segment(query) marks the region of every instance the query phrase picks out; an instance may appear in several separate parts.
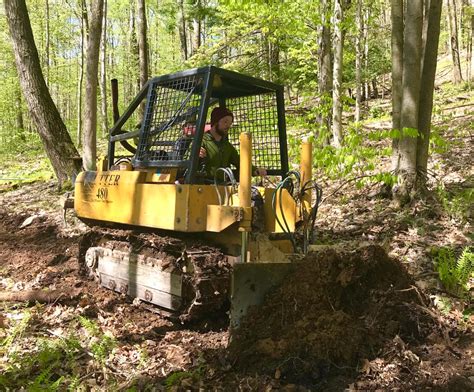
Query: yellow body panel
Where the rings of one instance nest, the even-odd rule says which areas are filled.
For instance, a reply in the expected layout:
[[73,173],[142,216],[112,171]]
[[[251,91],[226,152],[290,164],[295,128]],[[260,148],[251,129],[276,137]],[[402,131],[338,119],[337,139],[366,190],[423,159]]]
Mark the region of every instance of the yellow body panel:
[[279,192],[276,196],[276,216],[273,210],[272,204],[272,200],[275,189],[271,188],[266,188],[264,191],[264,200],[265,222],[265,231],[272,233],[280,233],[284,232],[283,228],[278,223],[276,218],[284,225],[285,220],[291,232],[294,232],[297,219],[297,208],[296,203],[292,197],[286,189],[283,189],[281,193],[283,214],[280,208],[280,197]]
[[74,207],[78,216],[82,218],[125,224],[186,232],[206,231],[207,204],[218,204],[218,198],[214,186],[188,185],[182,185],[170,183],[156,183],[146,182],[150,173],[135,171],[110,171],[108,172],[83,172],[78,175],[75,186],[75,200]]
[[[222,231],[236,222],[240,222],[244,219],[238,212],[240,206],[238,195],[234,194],[228,199],[230,206],[219,206],[219,199],[215,185],[188,185],[170,183],[152,182],[157,180],[156,175],[143,171],[107,171],[103,172],[81,172],[76,179],[74,208],[79,217],[94,220],[184,232]],[[264,209],[266,232],[282,232],[281,228],[275,221],[275,216],[271,207],[271,201],[274,190],[270,189],[263,190],[265,205]],[[294,230],[296,219],[296,204],[287,191],[283,189],[283,201],[285,217],[291,230]],[[226,203],[224,186],[219,186],[222,204]],[[281,214],[277,207],[277,214],[281,221]],[[231,190],[228,186],[229,195]]]
[[236,222],[241,221],[243,217],[243,209],[239,207],[228,206],[212,205],[207,205],[207,222],[206,231],[215,232],[220,232],[224,230]]

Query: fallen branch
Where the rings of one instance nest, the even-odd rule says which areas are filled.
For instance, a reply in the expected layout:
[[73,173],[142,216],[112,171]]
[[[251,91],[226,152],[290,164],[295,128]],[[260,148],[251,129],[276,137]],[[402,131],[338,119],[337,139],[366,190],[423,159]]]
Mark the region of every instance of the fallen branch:
[[80,290],[75,290],[67,292],[59,290],[43,291],[45,290],[27,290],[29,291],[7,292],[0,292],[0,301],[9,302],[18,302],[37,303],[35,302],[44,303],[56,303],[60,302],[64,300],[68,300],[72,299],[76,297],[80,294]]

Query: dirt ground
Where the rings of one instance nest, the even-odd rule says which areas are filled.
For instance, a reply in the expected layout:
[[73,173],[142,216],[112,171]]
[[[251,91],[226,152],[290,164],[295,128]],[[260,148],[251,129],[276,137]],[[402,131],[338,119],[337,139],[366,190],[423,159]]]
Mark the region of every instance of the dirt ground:
[[[392,390],[469,391],[474,390],[474,363],[473,316],[467,317],[456,306],[444,313],[434,306],[436,287],[431,285],[432,265],[411,262],[413,257],[426,258],[427,243],[414,239],[407,221],[382,214],[378,221],[360,221],[358,238],[348,230],[337,234],[335,219],[332,229],[328,224],[319,234],[336,242],[338,246],[324,247],[308,255],[296,272],[277,290],[270,295],[262,307],[251,311],[238,334],[234,334],[230,343],[227,315],[195,324],[184,324],[156,312],[154,308],[101,288],[94,281],[79,273],[78,242],[87,229],[68,214],[68,226],[63,225],[61,208],[56,207],[58,196],[53,184],[36,183],[0,193],[0,279],[2,299],[16,299],[33,289],[47,289],[56,294],[42,304],[3,302],[0,312],[0,336],[3,340],[0,385],[13,390],[36,383],[60,381],[59,391],[75,386],[78,390],[176,390],[305,391],[309,390],[342,391]],[[49,374],[38,381],[42,373],[37,362],[25,359],[38,353],[38,344],[51,341],[72,342],[79,342],[66,350],[62,345],[57,362],[47,362]],[[418,206],[420,217],[425,215],[439,226],[431,232],[431,236],[457,236],[460,244],[469,242],[462,231],[435,217],[429,218],[429,212]],[[366,195],[354,193],[354,204],[360,206],[380,203]],[[383,231],[385,219],[407,227]],[[381,235],[376,241],[366,236]],[[328,209],[324,219],[331,219]]]

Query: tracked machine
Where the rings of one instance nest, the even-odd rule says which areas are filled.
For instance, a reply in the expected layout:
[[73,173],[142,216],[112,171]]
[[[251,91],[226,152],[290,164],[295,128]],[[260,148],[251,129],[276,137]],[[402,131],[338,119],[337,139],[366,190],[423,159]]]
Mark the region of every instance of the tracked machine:
[[[105,287],[142,300],[181,315],[182,319],[190,319],[218,311],[231,303],[231,324],[236,327],[249,306],[259,303],[268,290],[279,283],[294,266],[293,255],[304,252],[311,238],[321,191],[311,178],[311,144],[302,143],[300,171],[289,170],[283,87],[273,83],[215,67],[209,66],[150,79],[120,117],[116,109],[117,87],[112,85],[115,123],[110,132],[107,158],[99,161],[97,171],[82,171],[75,180],[74,207],[77,216],[92,227],[81,243],[81,256],[89,272]],[[208,115],[215,106],[226,107],[234,113],[234,123],[229,133],[229,140],[240,153],[240,168],[219,168],[213,181],[203,176],[203,163],[199,156],[203,136],[208,129]],[[268,176],[264,183],[252,185],[251,166],[266,168]],[[134,121],[140,123],[139,127],[132,127]]]

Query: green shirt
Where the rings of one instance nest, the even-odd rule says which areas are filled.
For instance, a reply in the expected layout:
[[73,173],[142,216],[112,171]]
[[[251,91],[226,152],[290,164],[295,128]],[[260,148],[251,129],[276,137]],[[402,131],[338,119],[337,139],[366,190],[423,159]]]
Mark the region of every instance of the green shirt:
[[[240,158],[236,149],[228,140],[223,138],[219,141],[216,141],[210,133],[206,133],[203,135],[202,146],[205,149],[207,153],[204,159],[204,170],[206,178],[214,180],[216,171],[219,168],[229,167],[232,165],[238,169],[240,164]],[[219,173],[218,178],[219,180],[223,180],[223,173]]]

